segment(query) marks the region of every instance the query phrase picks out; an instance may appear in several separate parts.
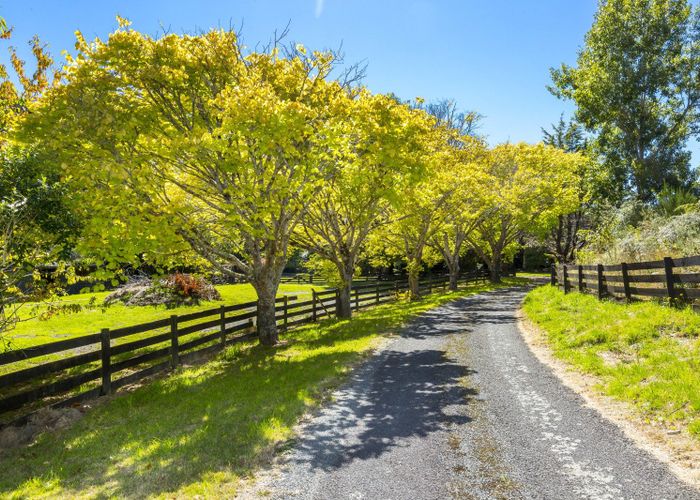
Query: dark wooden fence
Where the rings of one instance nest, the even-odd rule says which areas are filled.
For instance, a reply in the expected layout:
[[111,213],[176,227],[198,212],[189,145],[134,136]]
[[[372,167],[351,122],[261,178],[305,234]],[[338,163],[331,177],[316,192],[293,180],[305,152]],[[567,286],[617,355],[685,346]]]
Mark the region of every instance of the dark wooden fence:
[[[78,337],[0,353],[0,426],[22,423],[32,411],[44,406],[56,407],[72,405],[84,400],[112,393],[121,387],[222,349],[226,346],[255,339],[256,302],[249,302],[180,315],[173,315],[167,318],[123,328],[104,329],[100,332]],[[285,296],[277,299],[276,318],[282,331],[293,326],[336,315],[338,290],[313,291],[309,300],[297,301],[297,297]],[[352,306],[355,310],[392,301],[407,288],[407,281],[377,281],[355,286],[352,293]],[[445,275],[426,278],[419,283],[423,293],[447,289],[448,279]],[[460,283],[485,279],[485,273],[478,272],[462,275]]]
[[299,273],[295,274],[283,274],[281,279],[281,283],[291,284],[289,283],[300,284],[306,283],[309,284],[323,284],[324,280],[319,276],[315,275],[311,273]]
[[[318,285],[326,284],[326,281],[321,276],[311,273],[299,273],[295,274],[282,274],[281,283],[288,284],[320,284]],[[359,283],[357,284],[379,281],[393,281],[394,278],[384,279],[377,276],[359,276],[353,279],[353,283]]]
[[623,299],[629,301],[639,298],[665,298],[676,304],[691,303],[700,301],[700,272],[696,269],[700,268],[700,255],[691,257],[675,258],[666,257],[662,260],[611,265],[565,265],[553,266],[551,273],[551,284],[560,286],[567,293],[574,290],[596,294],[599,299],[607,297]]

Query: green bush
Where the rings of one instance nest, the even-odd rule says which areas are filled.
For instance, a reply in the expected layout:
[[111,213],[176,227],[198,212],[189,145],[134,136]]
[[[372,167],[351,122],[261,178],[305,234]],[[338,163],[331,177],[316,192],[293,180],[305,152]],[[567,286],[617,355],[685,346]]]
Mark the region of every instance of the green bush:
[[551,264],[551,259],[546,255],[546,251],[544,247],[526,247],[523,251],[523,264],[522,262],[523,271],[529,272],[534,271],[538,271],[549,268]]

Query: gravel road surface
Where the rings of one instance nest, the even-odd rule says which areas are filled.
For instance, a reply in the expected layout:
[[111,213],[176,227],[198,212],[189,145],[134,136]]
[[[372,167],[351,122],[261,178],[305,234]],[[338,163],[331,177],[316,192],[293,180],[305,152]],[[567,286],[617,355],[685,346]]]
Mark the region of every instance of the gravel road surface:
[[584,405],[584,400],[562,385],[554,375],[532,355],[521,338],[516,323],[516,312],[526,290],[515,288],[460,299],[425,314],[406,327],[399,336],[354,372],[349,382],[334,394],[334,399],[303,426],[298,440],[281,456],[277,467],[263,474],[254,488],[242,496],[274,498],[352,499],[530,498],[545,499],[589,498],[594,499],[700,499],[700,493],[676,479],[663,464],[634,446],[615,426]]

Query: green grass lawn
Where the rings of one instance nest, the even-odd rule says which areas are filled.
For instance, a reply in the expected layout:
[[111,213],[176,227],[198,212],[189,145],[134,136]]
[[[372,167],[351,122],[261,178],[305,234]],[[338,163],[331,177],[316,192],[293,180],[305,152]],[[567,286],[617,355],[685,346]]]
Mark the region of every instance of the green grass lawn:
[[700,440],[700,316],[689,309],[679,310],[651,302],[624,304],[598,300],[590,295],[575,293],[565,294],[556,288],[545,285],[529,293],[524,302],[524,313],[545,331],[554,354],[582,371],[599,377],[604,392],[618,399],[632,403],[648,418],[658,420],[668,427],[687,428],[690,434]]
[[[65,296],[60,299],[62,303],[70,303],[87,305],[93,296],[98,307],[77,312],[54,316],[47,320],[38,319],[35,309],[31,304],[23,306],[20,316],[22,320],[7,335],[10,348],[16,349],[98,332],[103,328],[117,328],[157,320],[175,314],[184,314],[218,307],[222,304],[229,305],[255,301],[257,296],[251,284],[219,285],[217,288],[223,300],[203,302],[197,306],[185,306],[169,309],[164,306],[127,306],[118,304],[105,308],[99,307],[109,292],[104,292]],[[299,284],[281,284],[279,291],[280,295],[295,295],[301,300],[309,300],[312,288],[319,290],[324,288],[317,285]]]
[[[348,321],[327,320],[291,331],[284,337],[287,343],[271,349],[249,344],[229,348],[210,362],[197,366],[179,369],[170,376],[158,379],[131,392],[116,396],[93,409],[67,430],[44,434],[30,447],[0,452],[0,497],[21,498],[41,496],[60,497],[149,497],[234,496],[242,478],[250,476],[256,467],[268,461],[277,446],[292,436],[292,429],[304,412],[318,403],[327,389],[337,385],[352,365],[377,344],[381,336],[393,332],[412,317],[455,298],[495,288],[487,284],[471,286],[460,292],[432,295],[415,302],[396,302],[363,311]],[[524,280],[506,280],[504,284],[520,283]]]
[[549,278],[551,273],[547,272],[524,272],[518,271],[517,276],[523,278]]

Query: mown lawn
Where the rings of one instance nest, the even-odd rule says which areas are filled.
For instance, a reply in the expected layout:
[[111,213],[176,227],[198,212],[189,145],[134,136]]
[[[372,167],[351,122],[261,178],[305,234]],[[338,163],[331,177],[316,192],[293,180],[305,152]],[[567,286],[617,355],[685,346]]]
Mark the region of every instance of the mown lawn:
[[376,345],[381,336],[395,331],[410,318],[457,297],[492,289],[494,285],[472,285],[463,291],[430,296],[420,301],[392,303],[364,311],[349,321],[327,320],[289,332],[285,337],[287,343],[272,349],[250,344],[228,349],[214,360],[198,366],[180,369],[172,375],[155,381],[97,406],[67,430],[43,435],[30,447],[0,452],[0,496],[19,498],[40,496],[63,497],[149,497],[234,496],[243,477],[250,476],[255,467],[268,461],[276,446],[292,436],[292,429],[304,412],[318,403],[327,388],[337,385],[350,366]]
[[[117,304],[104,308],[100,307],[109,292],[94,293],[65,296],[60,299],[61,303],[71,303],[85,306],[90,303],[91,297],[95,298],[96,307],[83,310],[79,312],[56,315],[46,320],[40,320],[38,314],[43,310],[30,304],[23,306],[20,316],[22,320],[7,335],[10,348],[17,349],[92,333],[98,332],[103,328],[117,328],[157,320],[175,314],[184,314],[218,307],[222,304],[229,305],[255,301],[257,296],[251,284],[217,285],[222,301],[208,301],[196,306],[185,306],[174,308],[168,308],[164,306],[128,306]],[[312,287],[320,291],[323,287],[304,284],[281,284],[279,294],[297,296],[299,300],[306,300],[310,298]]]
[[650,419],[654,419],[669,427],[686,428],[691,435],[700,440],[700,315],[688,308],[681,310],[650,302],[626,304],[598,300],[590,295],[575,293],[565,294],[556,288],[545,285],[529,293],[524,302],[524,313],[545,331],[554,354],[582,371],[599,377],[604,392],[618,399],[632,403]]

